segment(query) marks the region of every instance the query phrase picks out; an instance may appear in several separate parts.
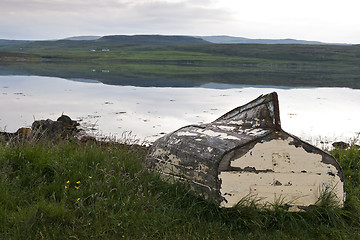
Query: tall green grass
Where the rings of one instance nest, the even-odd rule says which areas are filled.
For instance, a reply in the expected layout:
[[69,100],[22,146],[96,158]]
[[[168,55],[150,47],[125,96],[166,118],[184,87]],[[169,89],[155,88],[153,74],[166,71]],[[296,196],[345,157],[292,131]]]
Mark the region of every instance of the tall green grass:
[[29,141],[31,142],[0,143],[0,239],[7,239],[221,239],[360,239],[359,171],[360,151],[354,148],[347,150],[338,150],[332,151],[342,165],[346,179],[347,200],[343,209],[336,206],[330,194],[324,194],[317,206],[305,212],[291,213],[286,211],[281,201],[273,204],[271,209],[260,207],[255,200],[247,199],[232,209],[220,209],[214,204],[192,194],[184,184],[169,184],[164,182],[156,175],[145,170],[143,165],[146,149],[127,145],[66,142],[51,143]]

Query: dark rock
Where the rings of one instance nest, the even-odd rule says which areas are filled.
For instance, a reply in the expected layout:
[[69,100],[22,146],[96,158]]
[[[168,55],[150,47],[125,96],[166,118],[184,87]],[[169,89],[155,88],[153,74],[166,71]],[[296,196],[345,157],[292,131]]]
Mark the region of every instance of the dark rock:
[[65,139],[70,137],[74,137],[79,131],[76,126],[80,125],[75,121],[71,120],[71,118],[65,115],[62,115],[55,121],[49,119],[45,120],[41,120],[35,121],[32,125],[32,131],[35,132],[43,137],[54,139]]
[[73,121],[69,116],[65,115],[61,115],[57,120],[57,122],[59,122],[66,126],[73,126],[71,127],[79,126],[79,122],[78,124],[77,121]]
[[80,125],[77,121],[72,120],[69,116],[61,115],[56,121],[50,120],[52,119],[34,121],[31,128],[19,128],[16,132],[12,133],[6,132],[0,132],[0,141],[7,141],[5,142],[14,141],[32,140],[31,139],[37,140],[41,139],[52,140],[70,139],[77,140],[75,139],[80,130],[76,127]]
[[350,146],[349,144],[342,141],[338,141],[340,142],[335,142],[331,145],[335,148],[342,149],[346,149],[350,147]]

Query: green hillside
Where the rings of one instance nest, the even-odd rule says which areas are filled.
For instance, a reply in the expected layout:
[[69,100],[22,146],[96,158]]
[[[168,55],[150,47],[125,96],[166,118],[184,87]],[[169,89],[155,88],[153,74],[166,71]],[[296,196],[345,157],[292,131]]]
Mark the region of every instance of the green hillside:
[[30,41],[18,40],[12,40],[0,39],[0,47],[4,47],[14,45],[22,44],[27,42],[31,42]]
[[125,80],[127,85],[152,86],[153,81],[160,79],[170,84],[181,81],[194,82],[216,82],[234,84],[259,85],[344,87],[360,88],[360,45],[341,45],[265,44],[210,44],[200,39],[181,36],[139,35],[137,36],[108,36],[93,40],[80,40],[38,41],[4,47],[0,47],[0,61],[4,67],[6,65],[17,74],[28,74],[63,77],[68,78],[86,78],[98,80],[108,84],[123,85]]

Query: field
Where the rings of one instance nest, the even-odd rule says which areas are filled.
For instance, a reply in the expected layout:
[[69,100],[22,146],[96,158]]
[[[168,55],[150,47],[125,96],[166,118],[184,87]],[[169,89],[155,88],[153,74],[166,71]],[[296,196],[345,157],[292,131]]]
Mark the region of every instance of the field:
[[338,149],[331,152],[341,164],[344,172],[347,195],[344,209],[337,207],[330,194],[322,196],[317,206],[305,212],[292,213],[286,212],[280,203],[274,203],[273,210],[258,208],[255,201],[246,201],[232,209],[220,209],[214,204],[193,195],[184,184],[169,184],[164,182],[155,174],[149,172],[142,166],[147,149],[131,144],[99,143],[81,143],[72,141],[46,142],[36,139],[25,141],[0,142],[0,239],[7,239],[360,239],[360,233],[360,150],[354,146],[347,150]]
[[226,44],[152,45],[121,43],[111,40],[95,41],[57,41],[25,43],[0,47],[1,72],[10,72],[14,74],[27,74],[73,78],[95,79],[108,84],[122,85],[129,84],[141,86],[174,85],[185,82],[189,85],[198,85],[205,82],[216,82],[234,84],[254,85],[340,87],[360,88],[360,68],[358,64],[360,60],[360,45],[296,45]]

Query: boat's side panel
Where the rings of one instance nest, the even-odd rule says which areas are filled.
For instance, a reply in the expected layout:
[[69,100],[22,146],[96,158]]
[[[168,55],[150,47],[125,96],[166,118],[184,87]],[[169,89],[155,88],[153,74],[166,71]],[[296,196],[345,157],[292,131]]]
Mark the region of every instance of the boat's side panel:
[[300,141],[282,131],[273,134],[253,144],[250,149],[245,150],[241,148],[227,154],[230,157],[224,156],[223,163],[220,164],[219,177],[221,185],[220,190],[223,200],[221,205],[225,207],[231,207],[247,197],[255,200],[262,205],[271,204],[278,202],[287,203],[294,211],[305,208],[316,203],[324,191],[331,191],[341,206],[344,201],[344,185],[341,169],[338,168],[336,160],[330,155],[318,149]]

